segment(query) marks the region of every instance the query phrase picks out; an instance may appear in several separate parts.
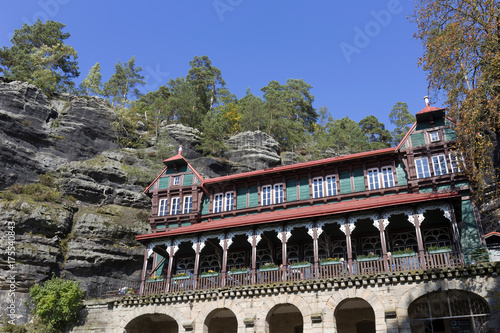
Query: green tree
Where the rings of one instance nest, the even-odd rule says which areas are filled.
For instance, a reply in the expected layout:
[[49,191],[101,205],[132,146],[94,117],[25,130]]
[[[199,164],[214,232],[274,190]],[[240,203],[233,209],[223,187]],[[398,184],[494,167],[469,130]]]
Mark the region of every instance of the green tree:
[[47,93],[51,93],[65,91],[69,91],[74,85],[72,79],[79,76],[78,68],[77,55],[76,51],[70,46],[63,42],[70,37],[70,33],[63,33],[64,24],[49,20],[44,23],[38,20],[32,25],[24,24],[22,28],[15,31],[11,41],[13,45],[9,48],[4,46],[0,51],[0,72],[8,79],[18,80],[32,83],[40,87]]
[[367,140],[367,138],[360,128],[359,124],[355,121],[350,119],[348,116],[341,119],[333,120],[330,116],[325,127],[328,133],[328,145],[339,153],[344,154],[361,152],[370,150],[370,144]]
[[395,127],[391,134],[396,145],[401,141],[406,133],[410,130],[411,126],[416,120],[414,115],[409,112],[407,103],[401,102],[397,102],[393,107],[389,115],[390,121]]
[[119,60],[115,66],[115,72],[105,84],[104,92],[107,97],[113,98],[113,106],[116,102],[120,102],[124,105],[129,103],[128,97],[130,93],[136,97],[140,97],[140,93],[137,87],[139,85],[145,85],[144,77],[139,73],[143,70],[141,66],[136,66],[135,62],[136,60],[134,55],[128,62],[122,64]]
[[179,78],[169,80],[168,87],[171,94],[168,105],[169,113],[173,117],[172,121],[180,123],[187,126],[199,129],[201,124],[201,118],[193,116],[192,109],[194,101],[194,88],[188,83],[184,77],[177,77]]
[[80,89],[89,96],[94,95],[102,95],[103,91],[102,90],[102,85],[101,78],[102,80],[101,69],[100,64],[97,62],[89,71],[89,72],[85,79],[80,83]]
[[265,130],[266,126],[266,117],[264,108],[264,104],[261,98],[252,94],[249,87],[244,97],[238,100],[238,104],[239,112],[241,116],[241,122],[242,131],[250,131]]
[[292,79],[288,79],[285,86],[276,81],[272,81],[265,87],[261,89],[264,93],[264,117],[266,126],[265,131],[274,137],[283,149],[292,149],[304,141],[306,132],[311,132],[317,117],[316,111],[312,105],[314,98],[308,91],[313,87],[302,80]]
[[157,91],[152,91],[142,96],[132,104],[132,110],[139,114],[144,115],[144,120],[147,126],[151,124],[154,129],[156,138],[158,138],[160,124],[164,121],[171,124],[173,121],[173,115],[169,106],[169,99],[171,95],[169,88],[165,86],[161,86]]
[[423,41],[424,53],[419,62],[428,75],[429,90],[443,93],[447,99],[448,115],[456,121],[457,147],[463,154],[467,166],[466,172],[472,185],[477,189],[474,193],[477,200],[481,201],[486,188],[494,184],[498,192],[500,179],[500,168],[496,167],[500,161],[500,149],[498,143],[500,135],[500,34],[499,26],[500,14],[500,3],[496,0],[472,0],[454,1],[422,0],[417,3],[414,15],[414,20],[419,28],[416,37]]
[[83,304],[84,291],[79,288],[79,283],[74,281],[54,277],[47,281],[41,286],[37,284],[31,287],[29,291],[30,296],[34,305],[33,311],[36,318],[41,320],[45,324],[57,330],[62,331],[66,325],[76,322],[78,311]]
[[390,147],[393,140],[390,132],[386,129],[384,124],[379,122],[376,116],[370,115],[361,120],[359,124],[363,133],[367,136],[369,142],[372,150],[386,148]]
[[207,56],[195,57],[190,63],[191,68],[189,70],[186,80],[193,88],[194,94],[194,99],[192,107],[192,116],[198,121],[202,119],[204,115],[214,107],[217,102],[220,89],[224,88],[225,82],[222,77],[220,69],[212,65],[211,61]]
[[203,152],[204,155],[215,156],[221,156],[223,151],[225,147],[224,141],[225,135],[226,124],[224,116],[218,109],[213,109],[207,113],[204,117],[202,124],[203,131],[200,140],[201,144],[196,147]]

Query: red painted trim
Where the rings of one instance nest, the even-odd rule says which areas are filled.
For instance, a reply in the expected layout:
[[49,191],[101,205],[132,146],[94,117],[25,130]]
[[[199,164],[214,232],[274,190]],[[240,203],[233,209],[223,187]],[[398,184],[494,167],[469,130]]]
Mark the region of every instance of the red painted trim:
[[417,126],[417,122],[415,122],[410,129],[403,138],[395,149],[397,151],[398,151],[407,138],[413,131],[416,126]]
[[430,201],[460,197],[457,191],[448,193],[431,194],[427,193],[388,195],[386,196],[348,201],[317,206],[313,206],[261,213],[253,215],[226,218],[219,220],[199,223],[189,226],[177,228],[158,233],[145,234],[136,236],[136,240],[140,241],[164,237],[188,234],[192,233],[212,231],[231,228],[244,227],[261,224],[325,216],[336,214],[342,214],[352,212],[358,212],[386,207],[409,204],[413,204]]
[[231,175],[208,179],[203,182],[203,185],[208,184],[212,184],[227,181],[258,176],[275,172],[281,172],[293,170],[309,168],[323,165],[336,162],[336,163],[353,159],[377,156],[386,154],[395,153],[394,148],[387,148],[366,152],[358,153],[336,157],[328,158],[319,160],[311,161],[288,165],[253,171]]

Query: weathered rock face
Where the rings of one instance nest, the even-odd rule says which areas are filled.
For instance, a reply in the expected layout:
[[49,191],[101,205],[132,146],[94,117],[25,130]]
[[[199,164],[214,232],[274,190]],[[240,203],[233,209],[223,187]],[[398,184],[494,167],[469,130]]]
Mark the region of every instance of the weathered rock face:
[[114,111],[105,105],[103,100],[95,98],[79,98],[66,96],[68,100],[56,100],[51,102],[36,86],[15,81],[8,83],[0,81],[0,171],[0,190],[18,182],[23,183],[34,181],[37,175],[55,170],[59,166],[70,161],[87,159],[105,150],[117,148],[114,142],[115,132],[112,128],[111,124],[115,117]]
[[239,165],[232,171],[242,172],[267,168],[277,166],[281,164],[279,145],[269,134],[259,131],[247,132],[240,133],[230,138],[226,143],[229,149],[225,154],[230,161]]

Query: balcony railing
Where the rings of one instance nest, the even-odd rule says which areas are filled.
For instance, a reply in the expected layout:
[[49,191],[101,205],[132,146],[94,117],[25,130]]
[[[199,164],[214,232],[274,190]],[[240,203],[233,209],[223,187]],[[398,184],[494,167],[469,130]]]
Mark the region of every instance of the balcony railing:
[[102,298],[138,294],[158,294],[194,290],[244,286],[248,285],[277,283],[343,277],[359,275],[366,275],[390,272],[410,271],[419,269],[452,267],[463,265],[462,256],[452,252],[431,254],[427,253],[422,256],[416,254],[403,257],[395,257],[385,260],[380,258],[368,261],[358,260],[349,265],[347,261],[320,263],[316,269],[314,265],[298,267],[290,266],[272,270],[261,270],[251,271],[235,274],[227,273],[225,277],[221,274],[202,275],[196,278],[193,276],[173,277],[169,280],[165,279],[141,283],[141,281],[123,282],[121,284],[90,286],[87,292],[87,298]]

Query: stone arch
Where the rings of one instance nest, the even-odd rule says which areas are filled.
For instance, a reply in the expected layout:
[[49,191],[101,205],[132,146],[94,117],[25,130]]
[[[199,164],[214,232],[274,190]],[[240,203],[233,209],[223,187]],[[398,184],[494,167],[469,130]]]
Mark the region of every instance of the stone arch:
[[150,313],[148,314],[143,314],[136,317],[129,321],[125,326],[125,333],[179,333],[179,327],[177,321],[169,315],[157,313]]
[[238,331],[243,330],[244,326],[243,322],[246,317],[248,317],[248,309],[242,308],[241,306],[241,302],[239,302],[235,299],[220,299],[215,302],[211,302],[204,304],[200,311],[193,317],[196,317],[195,327],[204,327],[203,331],[204,333],[208,332],[208,328],[205,327],[206,319],[217,312],[217,310],[224,309],[229,309],[234,315],[236,319],[238,327]]
[[411,303],[412,303],[419,298],[429,293],[440,291],[454,290],[458,290],[472,293],[484,298],[488,297],[489,291],[487,288],[489,284],[487,283],[481,283],[478,281],[466,283],[458,280],[452,280],[447,283],[444,281],[434,281],[426,283],[422,283],[410,289],[404,293],[397,304],[396,310],[398,321],[398,326],[404,329],[410,330],[410,323],[408,319],[408,309]]
[[[368,289],[340,289],[330,297],[326,303],[326,306],[330,309],[329,313],[331,313],[335,322],[335,315],[337,312],[338,307],[340,303],[346,300],[356,298],[361,299],[365,301],[370,305],[374,312],[375,318],[375,322],[377,329],[381,332],[386,332],[387,326],[385,319],[385,315],[384,298],[382,297],[379,298],[374,292]],[[334,326],[336,327],[336,321]]]
[[267,313],[265,320],[265,333],[292,333],[303,332],[304,322],[304,315],[297,306],[291,303],[280,303],[273,306]]
[[[313,310],[311,307],[311,303],[306,301],[302,296],[294,294],[280,294],[277,296],[263,298],[259,308],[259,313],[265,313],[269,314],[271,309],[281,304],[292,304],[298,308],[302,315],[304,322],[306,322],[313,312]],[[267,315],[262,317],[258,316],[256,323],[255,322],[256,327],[262,327],[260,328],[268,327],[267,322]],[[320,309],[315,312],[321,312],[322,309]]]
[[335,309],[334,314],[337,332],[340,333],[357,331],[355,332],[375,333],[376,328],[376,316],[372,306],[365,299],[358,297],[344,299],[340,302]]
[[236,316],[234,312],[226,307],[221,308],[217,308],[213,310],[204,318],[203,329],[204,333],[238,333],[238,321]]

